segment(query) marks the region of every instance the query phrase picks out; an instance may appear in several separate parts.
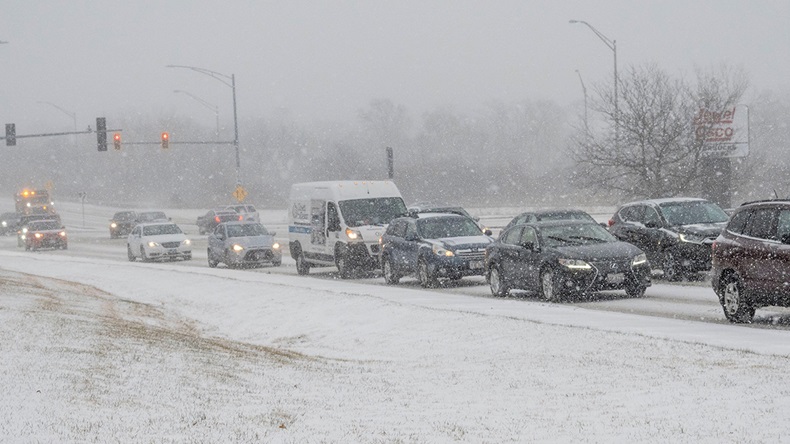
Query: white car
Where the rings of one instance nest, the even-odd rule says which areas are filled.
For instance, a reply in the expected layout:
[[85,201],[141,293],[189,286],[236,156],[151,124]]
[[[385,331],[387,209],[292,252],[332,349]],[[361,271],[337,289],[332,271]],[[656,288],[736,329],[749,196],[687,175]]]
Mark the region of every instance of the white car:
[[144,262],[152,260],[174,260],[179,258],[189,261],[192,257],[192,243],[178,226],[171,222],[160,222],[158,223],[147,223],[139,224],[132,230],[127,239],[127,251],[129,261],[135,261],[138,257]]
[[260,216],[257,210],[254,205],[248,204],[238,204],[234,205],[227,205],[222,209],[233,211],[243,216],[243,221],[247,221],[256,222],[260,223]]

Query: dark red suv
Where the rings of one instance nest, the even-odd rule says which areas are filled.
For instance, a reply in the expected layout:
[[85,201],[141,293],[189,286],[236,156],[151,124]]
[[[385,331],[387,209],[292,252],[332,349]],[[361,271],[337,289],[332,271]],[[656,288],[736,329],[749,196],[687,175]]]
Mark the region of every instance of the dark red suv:
[[734,211],[726,227],[714,242],[712,250],[712,286],[718,296],[727,320],[738,323],[751,322],[756,309],[765,306],[790,306],[790,199],[745,203]]

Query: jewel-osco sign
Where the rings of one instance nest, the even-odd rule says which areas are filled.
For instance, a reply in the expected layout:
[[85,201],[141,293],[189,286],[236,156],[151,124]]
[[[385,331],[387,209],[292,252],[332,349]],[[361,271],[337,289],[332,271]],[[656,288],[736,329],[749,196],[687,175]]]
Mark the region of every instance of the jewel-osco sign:
[[749,108],[745,105],[737,105],[721,110],[712,110],[701,108],[693,119],[694,130],[696,139],[703,142],[703,155],[717,157],[746,157],[749,152],[749,127],[748,120]]

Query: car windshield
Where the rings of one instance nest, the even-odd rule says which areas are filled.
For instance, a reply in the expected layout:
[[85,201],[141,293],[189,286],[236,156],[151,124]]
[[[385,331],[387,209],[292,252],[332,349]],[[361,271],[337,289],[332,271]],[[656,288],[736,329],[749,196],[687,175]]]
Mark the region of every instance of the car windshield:
[[536,215],[537,220],[542,221],[567,220],[574,220],[591,221],[595,220],[588,214],[584,212],[568,211],[561,211],[559,212],[550,212],[538,214]]
[[144,221],[162,220],[167,218],[164,212],[145,212],[139,214],[139,220]]
[[239,237],[256,236],[267,235],[268,233],[266,229],[260,224],[243,224],[239,225],[228,225],[227,228],[228,237]]
[[712,223],[726,222],[729,218],[727,214],[720,207],[714,203],[705,201],[694,201],[690,202],[678,202],[664,203],[659,205],[662,213],[669,225],[682,225]]
[[143,235],[146,236],[164,235],[173,234],[178,234],[182,233],[181,229],[177,225],[173,224],[163,224],[161,225],[155,225],[147,226],[143,227]]
[[429,239],[435,239],[455,237],[478,236],[482,234],[480,228],[470,219],[463,217],[430,217],[432,218],[420,219],[417,223],[417,231],[422,238]]
[[597,224],[574,224],[572,225],[567,225],[543,227],[540,230],[540,236],[542,244],[548,247],[554,247],[574,245],[597,244],[617,241],[606,229]]
[[406,214],[406,207],[403,201],[400,197],[389,197],[385,198],[360,199],[341,201],[339,203],[340,211],[346,223],[350,227],[356,227],[364,225],[381,225],[388,224],[392,219]]
[[115,214],[114,219],[120,221],[127,221],[131,220],[135,218],[135,213],[131,212],[120,212]]
[[57,230],[61,228],[60,223],[54,220],[50,220],[46,221],[42,221],[31,223],[28,227],[29,231],[44,230]]

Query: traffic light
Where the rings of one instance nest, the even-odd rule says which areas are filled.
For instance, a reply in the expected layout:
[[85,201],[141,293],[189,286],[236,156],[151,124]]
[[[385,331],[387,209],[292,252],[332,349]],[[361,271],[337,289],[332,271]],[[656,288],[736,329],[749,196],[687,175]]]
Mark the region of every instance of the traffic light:
[[6,124],[6,133],[5,137],[7,146],[15,146],[16,144],[16,139],[15,124],[13,123],[9,123],[11,124]]
[[169,147],[169,133],[164,131],[161,135],[161,143],[162,149],[168,149]]
[[98,117],[96,120],[96,127],[98,147],[98,152],[107,151],[107,144],[106,123],[106,119],[102,117]]
[[114,146],[115,150],[121,150],[121,134],[119,133],[115,133],[113,137]]

